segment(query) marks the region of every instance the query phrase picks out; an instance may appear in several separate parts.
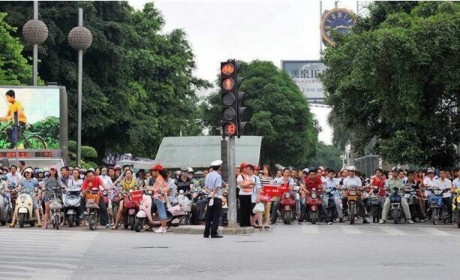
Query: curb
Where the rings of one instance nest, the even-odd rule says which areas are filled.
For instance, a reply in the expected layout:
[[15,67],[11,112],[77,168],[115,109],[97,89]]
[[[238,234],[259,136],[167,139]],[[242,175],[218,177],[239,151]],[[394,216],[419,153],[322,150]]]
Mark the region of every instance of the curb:
[[[250,234],[255,233],[255,229],[250,227],[246,227],[242,228],[239,227],[237,228],[219,227],[218,232],[223,235],[235,235]],[[180,226],[176,228],[173,228],[173,232],[176,234],[203,234],[204,230],[204,226]]]

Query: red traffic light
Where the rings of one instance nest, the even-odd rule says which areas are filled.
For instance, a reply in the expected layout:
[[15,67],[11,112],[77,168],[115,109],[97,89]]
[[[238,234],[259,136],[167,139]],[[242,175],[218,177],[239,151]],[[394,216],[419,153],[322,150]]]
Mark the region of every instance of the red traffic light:
[[233,74],[235,70],[235,68],[233,64],[231,63],[226,63],[221,66],[221,72],[222,74],[227,76]]

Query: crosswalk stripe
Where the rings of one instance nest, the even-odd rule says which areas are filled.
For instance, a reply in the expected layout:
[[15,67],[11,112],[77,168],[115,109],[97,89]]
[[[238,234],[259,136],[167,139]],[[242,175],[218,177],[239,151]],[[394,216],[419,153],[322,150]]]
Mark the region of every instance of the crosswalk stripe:
[[15,252],[14,256],[3,258],[0,264],[0,271],[6,272],[0,274],[0,279],[46,279],[52,280],[69,279],[73,273],[78,268],[78,264],[90,247],[93,241],[99,233],[95,232],[39,230],[38,229],[26,230],[10,230],[6,229],[1,231],[0,248],[5,250]]
[[302,225],[302,232],[308,234],[319,234],[319,229],[317,225]]
[[341,231],[345,233],[345,234],[349,234],[356,235],[363,234],[363,232],[358,228],[354,226],[350,225],[345,226],[344,224],[344,226],[340,226]]
[[433,228],[429,227],[431,228],[418,228],[420,229],[430,234],[430,235],[439,236],[450,236],[452,235],[444,231],[436,229],[437,228]]
[[379,226],[379,229],[385,232],[390,235],[408,235],[407,233],[396,228],[391,226]]

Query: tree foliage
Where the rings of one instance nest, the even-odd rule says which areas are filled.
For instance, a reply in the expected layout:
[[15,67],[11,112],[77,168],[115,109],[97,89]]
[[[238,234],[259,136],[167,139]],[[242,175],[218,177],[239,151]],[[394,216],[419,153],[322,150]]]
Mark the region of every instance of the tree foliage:
[[0,85],[17,85],[29,83],[32,77],[32,67],[28,64],[26,59],[21,54],[23,47],[18,39],[9,34],[17,30],[12,27],[5,21],[6,13],[0,13]]
[[337,43],[335,47],[328,47],[325,52],[325,63],[328,67],[321,77],[327,92],[327,101],[333,108],[331,112],[334,128],[338,127],[347,132],[347,137],[358,150],[362,150],[376,136],[379,140],[374,152],[381,153],[389,162],[409,163],[438,166],[454,166],[456,156],[454,143],[460,143],[460,120],[457,108],[459,103],[460,89],[460,13],[460,4],[451,2],[435,2],[399,3],[375,2],[370,8],[370,17],[361,20],[354,32],[348,36],[337,35]]
[[[195,121],[199,116],[195,89],[208,86],[207,82],[194,77],[192,71],[195,67],[194,56],[183,30],[174,30],[169,33],[162,32],[164,19],[153,3],[147,3],[142,11],[136,11],[125,2],[121,1],[69,2],[40,2],[40,19],[48,26],[49,36],[46,42],[39,47],[40,64],[39,73],[44,80],[66,86],[69,98],[69,124],[70,138],[76,138],[77,130],[77,52],[71,48],[67,40],[68,32],[78,24],[78,7],[84,7],[84,25],[93,33],[93,44],[84,54],[83,71],[83,122],[82,142],[96,148],[100,162],[107,153],[123,153],[128,152],[145,157],[154,157],[163,136],[179,135],[180,128],[187,135],[200,133],[199,124]],[[1,2],[0,11],[10,11],[6,21],[16,27],[19,35],[22,27],[32,16],[32,4],[28,2]],[[31,56],[32,46],[26,45],[24,56]]]
[[46,142],[49,149],[58,149],[60,146],[60,122],[59,118],[55,117],[49,117],[45,119],[34,123],[30,131],[39,135]]
[[333,145],[327,145],[321,141],[317,143],[316,152],[316,156],[310,160],[308,166],[312,167],[316,167],[323,166],[327,168],[331,168],[338,172],[342,167],[342,160],[340,157],[344,152]]
[[[241,74],[244,79],[240,90],[246,93],[243,103],[247,108],[247,119],[250,120],[244,131],[244,135],[258,135],[263,136],[261,154],[262,163],[273,164],[279,163],[285,165],[302,166],[306,164],[308,159],[314,156],[315,152],[318,133],[313,116],[310,111],[307,101],[297,86],[287,74],[277,68],[273,63],[264,61],[254,61],[248,64],[243,63]],[[212,134],[219,134],[218,130],[221,111],[221,100],[220,93],[213,93],[202,106],[204,123],[212,127]]]
[[[81,164],[82,168],[96,168],[98,165],[93,161],[98,158],[97,152],[93,147],[87,146],[82,146],[81,153]],[[77,144],[75,141],[71,140],[68,144],[69,155],[70,161],[69,165],[72,166],[76,166],[77,148]]]

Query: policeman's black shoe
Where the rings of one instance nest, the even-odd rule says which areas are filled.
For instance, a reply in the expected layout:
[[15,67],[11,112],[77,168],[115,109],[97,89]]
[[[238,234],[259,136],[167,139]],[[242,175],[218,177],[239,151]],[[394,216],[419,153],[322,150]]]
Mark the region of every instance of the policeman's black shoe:
[[211,238],[223,238],[223,236],[219,235],[211,235]]
[[367,219],[363,219],[363,224],[369,224],[369,220],[368,222]]
[[209,235],[205,235],[202,237],[206,238],[209,238]]
[[340,218],[339,221],[339,223],[344,223],[344,219],[342,218]]

